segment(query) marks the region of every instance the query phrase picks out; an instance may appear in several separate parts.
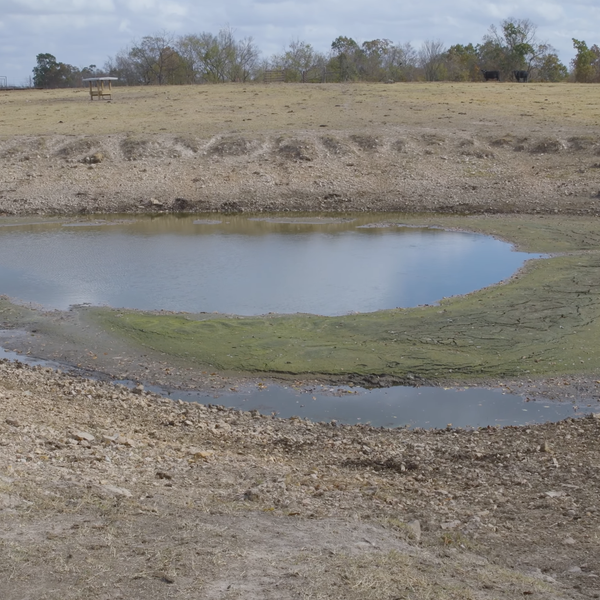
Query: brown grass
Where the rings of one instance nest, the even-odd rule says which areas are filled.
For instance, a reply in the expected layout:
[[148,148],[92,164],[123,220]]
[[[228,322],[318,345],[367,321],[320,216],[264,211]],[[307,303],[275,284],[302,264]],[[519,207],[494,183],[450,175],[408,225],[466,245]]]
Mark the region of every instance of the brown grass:
[[534,127],[561,123],[572,128],[600,125],[596,86],[570,84],[399,83],[395,84],[248,84],[114,88],[113,101],[90,101],[87,89],[7,91],[0,94],[0,136],[36,134],[41,135],[109,134],[116,133],[148,134],[166,132],[209,137],[220,133],[253,134],[260,131],[337,130],[356,130],[403,125],[455,129],[476,124],[495,128],[501,137],[504,123],[518,121],[524,133]]

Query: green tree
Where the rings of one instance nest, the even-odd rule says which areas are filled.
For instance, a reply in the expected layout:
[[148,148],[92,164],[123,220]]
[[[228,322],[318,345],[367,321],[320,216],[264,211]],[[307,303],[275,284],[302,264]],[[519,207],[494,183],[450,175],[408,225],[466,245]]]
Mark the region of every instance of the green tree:
[[446,69],[448,79],[455,81],[474,81],[480,79],[479,62],[479,55],[478,48],[469,43],[468,45],[457,44],[450,47],[446,52],[444,58]]
[[36,65],[33,69],[33,82],[36,88],[46,88],[72,87],[80,84],[81,74],[78,68],[58,61],[52,54],[46,53],[36,55]]
[[196,82],[218,83],[230,81],[246,81],[256,72],[259,56],[259,50],[251,37],[237,41],[231,29],[221,29],[217,35],[206,32],[196,35],[188,35],[179,39],[178,46],[181,54],[184,58],[188,69],[193,71]]
[[557,82],[564,81],[568,76],[568,70],[566,66],[562,64],[557,54],[552,51],[542,53],[534,62],[533,67],[535,78],[536,79],[543,82]]
[[599,57],[600,59],[600,49],[595,45],[590,49],[585,42],[572,38],[573,44],[577,53],[575,57],[572,61],[572,65],[576,82],[588,83],[597,80]]
[[331,47],[333,56],[329,63],[329,69],[334,73],[337,80],[342,81],[346,81],[353,80],[358,78],[357,60],[360,55],[360,48],[356,42],[350,37],[340,36],[332,42]]
[[390,39],[374,39],[376,40],[366,41],[362,44],[360,54],[357,56],[358,60],[358,67],[360,78],[367,81],[383,81],[389,79],[394,79],[389,73],[394,53],[394,46]]
[[322,62],[321,57],[313,48],[311,44],[295,39],[289,43],[283,54],[273,56],[271,60],[271,68],[285,70],[285,80],[289,82],[306,82],[309,72],[315,68]]
[[174,48],[176,38],[171,34],[164,32],[153,36],[146,36],[129,51],[129,58],[141,83],[145,85],[158,84],[177,84],[185,82],[185,61]]

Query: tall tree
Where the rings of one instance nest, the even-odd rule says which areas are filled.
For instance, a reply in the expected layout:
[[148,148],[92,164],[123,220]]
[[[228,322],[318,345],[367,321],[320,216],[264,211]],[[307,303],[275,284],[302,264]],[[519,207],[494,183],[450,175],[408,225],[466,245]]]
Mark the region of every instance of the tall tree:
[[467,45],[456,44],[450,47],[445,53],[444,60],[447,79],[454,81],[473,81],[479,79],[480,75],[479,66],[479,55],[478,48],[471,43]]
[[281,58],[282,67],[286,72],[286,80],[306,82],[306,77],[310,70],[316,66],[319,57],[310,44],[296,39],[291,41]]
[[432,41],[426,40],[419,51],[419,63],[424,72],[427,81],[438,81],[445,78],[446,74],[444,63],[444,55],[445,51],[444,44],[438,40]]
[[573,44],[577,53],[571,64],[573,68],[575,80],[577,82],[588,83],[597,80],[600,63],[600,49],[595,45],[589,49],[585,41],[581,41],[573,38]]
[[407,79],[406,73],[403,67],[407,67],[410,63],[409,50],[410,45],[405,46],[394,45],[392,41],[384,38],[366,41],[361,45],[360,52],[356,52],[355,59],[360,79],[368,81],[398,81]]
[[250,79],[256,72],[258,67],[260,55],[260,51],[252,37],[247,37],[235,43],[235,66],[232,72],[233,77],[233,81],[245,82]]
[[141,83],[146,85],[153,84],[159,85],[181,83],[185,76],[185,61],[174,48],[175,38],[173,34],[164,32],[153,36],[146,36],[139,42],[133,46],[129,52],[129,57],[133,64]]
[[360,55],[360,48],[356,42],[350,37],[340,36],[331,43],[331,48],[333,56],[329,63],[329,68],[335,73],[336,77],[339,81],[346,81],[358,78],[357,60]]
[[552,47],[548,45],[534,60],[532,66],[533,75],[536,80],[544,82],[557,82],[564,81],[568,76],[568,69],[560,60],[557,54]]
[[33,82],[35,87],[44,88],[72,87],[80,84],[81,75],[78,68],[58,61],[51,53],[43,53],[36,56],[36,65],[33,69]]

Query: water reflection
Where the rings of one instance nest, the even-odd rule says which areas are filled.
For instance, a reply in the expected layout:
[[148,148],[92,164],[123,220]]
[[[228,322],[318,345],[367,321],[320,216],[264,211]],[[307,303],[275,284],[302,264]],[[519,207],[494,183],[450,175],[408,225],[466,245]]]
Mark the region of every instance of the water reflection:
[[[568,417],[581,416],[593,411],[589,406],[575,407],[571,404],[548,401],[543,399],[527,403],[522,396],[501,393],[503,391],[478,388],[464,389],[426,387],[414,388],[402,386],[382,389],[368,390],[361,388],[318,386],[309,388],[262,384],[233,392],[210,394],[202,392],[173,390],[147,385],[146,389],[170,398],[205,404],[215,404],[246,411],[256,410],[265,415],[275,414],[282,419],[296,416],[317,422],[334,420],[341,424],[357,424],[361,423],[390,428],[401,427],[444,428],[450,425],[457,428],[495,426],[520,425],[558,421]],[[18,360],[29,364],[69,370],[68,365],[28,357],[0,348],[0,359]],[[119,381],[133,388],[137,383],[130,381]]]
[[546,401],[526,401],[523,397],[504,393],[500,390],[477,388],[466,389],[426,387],[415,388],[399,386],[385,389],[366,390],[362,388],[330,388],[322,386],[307,390],[296,389],[277,385],[241,392],[222,394],[209,398],[205,395],[192,392],[173,391],[171,397],[204,403],[211,403],[244,410],[256,410],[267,415],[275,413],[278,417],[287,418],[297,416],[314,421],[335,421],[346,424],[368,423],[378,427],[402,427],[443,428],[449,425],[460,428],[473,427],[520,425],[557,421],[577,414],[571,404]]
[[160,217],[90,219],[86,221],[25,224],[0,228],[0,294],[60,309],[83,303],[119,307],[196,312],[217,312],[250,315],[271,312],[335,315],[433,303],[443,297],[466,293],[510,277],[531,255],[512,251],[508,244],[477,234],[399,226],[401,218],[374,216],[275,218],[164,215]]

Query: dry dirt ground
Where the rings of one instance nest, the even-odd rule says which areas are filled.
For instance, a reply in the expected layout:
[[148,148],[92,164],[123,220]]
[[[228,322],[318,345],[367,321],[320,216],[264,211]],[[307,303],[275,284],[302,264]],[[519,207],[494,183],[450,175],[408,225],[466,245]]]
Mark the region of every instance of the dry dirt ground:
[[111,102],[89,101],[85,90],[13,91],[0,94],[0,215],[182,210],[195,211],[429,211],[457,213],[533,213],[598,214],[600,183],[600,111],[594,86],[570,85],[448,84],[214,86],[116,89]]
[[[600,598],[600,418],[596,416],[524,428],[426,431],[382,430],[270,418],[213,407],[176,403],[144,392],[5,361],[0,364],[0,597],[8,599],[216,598],[355,598],[392,599]],[[555,213],[597,216],[600,186],[600,107],[595,86],[489,84],[295,85],[116,89],[112,102],[89,102],[86,90],[7,92],[0,95],[0,213],[12,216],[101,212],[178,211],[408,210],[459,213]]]

